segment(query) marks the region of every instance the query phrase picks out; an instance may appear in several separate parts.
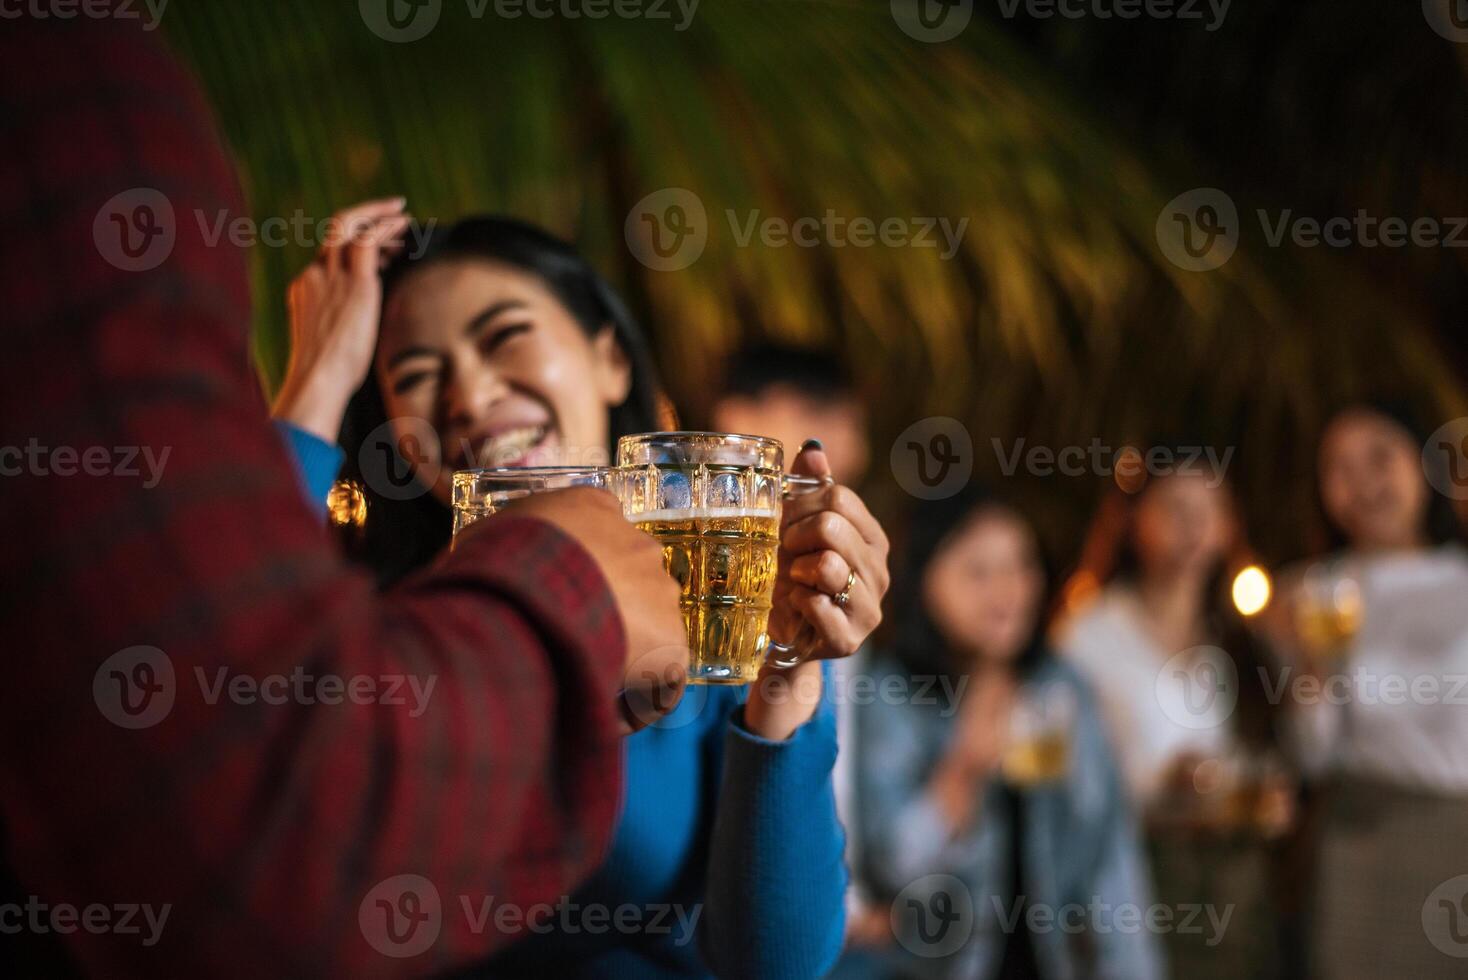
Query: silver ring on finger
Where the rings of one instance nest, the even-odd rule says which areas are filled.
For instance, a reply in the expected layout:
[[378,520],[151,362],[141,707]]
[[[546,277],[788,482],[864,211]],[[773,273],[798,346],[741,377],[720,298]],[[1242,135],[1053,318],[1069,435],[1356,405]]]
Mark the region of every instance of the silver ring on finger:
[[847,581],[843,589],[832,597],[833,602],[837,608],[844,610],[848,607],[851,597],[851,591],[855,584],[856,580],[856,574],[854,570],[849,570]]

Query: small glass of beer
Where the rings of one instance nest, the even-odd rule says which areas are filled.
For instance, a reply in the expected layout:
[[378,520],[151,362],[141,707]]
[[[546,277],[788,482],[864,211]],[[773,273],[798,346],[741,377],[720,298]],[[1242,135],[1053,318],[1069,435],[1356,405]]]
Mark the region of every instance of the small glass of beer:
[[680,601],[691,652],[688,681],[705,684],[747,684],[753,682],[767,653],[782,656],[767,634],[777,563],[783,497],[818,490],[830,481],[783,474],[783,446],[778,440],[748,435],[700,432],[662,432],[626,436],[619,440],[615,478],[626,516],[661,542],[665,567],[681,587]]
[[1009,740],[1001,761],[1001,771],[1007,782],[1014,787],[1031,787],[1062,780],[1069,768],[1070,746],[1076,708],[1075,696],[1070,689],[1057,682],[1037,686],[1025,685],[1018,693],[1010,715]]
[[1364,605],[1359,581],[1344,562],[1322,562],[1307,569],[1301,580],[1295,606],[1295,621],[1298,634],[1308,653],[1318,660],[1332,661],[1340,659],[1348,652],[1361,625]]
[[511,501],[539,492],[577,487],[592,487],[614,491],[610,468],[593,466],[589,467],[538,467],[471,469],[454,472],[452,490],[453,536],[457,537],[460,531],[476,521],[497,511]]

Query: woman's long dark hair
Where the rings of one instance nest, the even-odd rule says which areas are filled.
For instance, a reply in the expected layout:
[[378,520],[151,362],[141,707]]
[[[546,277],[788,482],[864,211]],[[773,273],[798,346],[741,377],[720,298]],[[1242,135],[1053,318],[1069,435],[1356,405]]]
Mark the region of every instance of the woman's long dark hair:
[[[1468,536],[1451,500],[1435,488],[1448,485],[1448,457],[1444,454],[1431,452],[1423,454],[1424,480],[1429,484],[1427,505],[1422,532],[1431,545],[1436,546],[1452,543],[1468,544]],[[1431,435],[1428,428],[1421,423],[1417,412],[1404,400],[1389,398],[1372,398],[1345,406],[1330,417],[1326,430],[1345,414],[1358,413],[1374,415],[1403,430],[1415,445],[1425,445]],[[1327,512],[1320,494],[1321,475],[1317,456],[1316,467],[1316,499],[1326,536],[1325,544],[1328,551],[1339,551],[1349,547],[1349,541]]]
[[[499,263],[538,277],[590,338],[609,325],[632,370],[628,397],[609,411],[612,446],[621,435],[657,429],[660,389],[651,353],[643,332],[618,295],[572,246],[537,227],[508,217],[476,216],[428,233],[414,254],[404,253],[385,270],[383,305],[419,269],[440,262],[481,260]],[[358,484],[367,499],[366,525],[346,529],[348,554],[375,570],[380,585],[390,583],[426,564],[447,545],[452,530],[449,510],[424,488],[407,501],[384,496],[363,473],[362,452],[382,452],[380,433],[388,421],[376,366],[350,401],[342,427],[341,444],[346,454],[342,477]],[[398,460],[400,472],[408,465]]]
[[1021,509],[973,484],[958,494],[946,499],[916,502],[909,515],[902,569],[893,607],[897,612],[893,633],[894,651],[901,664],[914,676],[955,676],[967,672],[971,665],[960,658],[938,629],[926,606],[923,583],[927,567],[958,531],[986,512],[1013,517],[1029,530],[1044,577],[1044,590],[1038,600],[1034,626],[1014,665],[1021,677],[1034,669],[1047,653],[1045,615],[1054,583],[1053,569],[1035,532],[1035,525]]
[[[1233,604],[1231,575],[1242,562],[1236,556],[1249,553],[1241,533],[1232,553],[1221,554],[1204,582],[1203,622],[1212,640],[1232,658],[1238,672],[1239,696],[1235,717],[1237,733],[1246,743],[1258,747],[1274,746],[1280,738],[1278,708],[1270,699],[1264,681],[1271,664],[1262,646]],[[1086,560],[1091,566],[1087,571],[1098,585],[1137,585],[1142,569],[1135,545],[1135,513],[1142,502],[1161,480],[1175,478],[1173,473],[1145,477],[1145,482],[1131,494],[1116,488],[1103,504],[1090,530]]]

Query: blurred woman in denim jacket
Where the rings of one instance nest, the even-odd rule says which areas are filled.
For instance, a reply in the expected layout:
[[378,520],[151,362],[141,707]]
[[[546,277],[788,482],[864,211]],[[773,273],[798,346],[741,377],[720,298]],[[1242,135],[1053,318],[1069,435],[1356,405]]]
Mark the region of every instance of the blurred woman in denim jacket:
[[1042,616],[1049,590],[1045,564],[1031,523],[1010,507],[968,492],[953,499],[920,503],[911,526],[904,601],[894,606],[898,620],[896,656],[887,669],[906,674],[905,697],[891,697],[892,683],[877,683],[878,696],[857,708],[858,789],[863,815],[865,877],[891,903],[894,939],[881,971],[884,975],[979,978],[1054,978],[1109,977],[1142,980],[1162,975],[1149,913],[1150,893],[1135,824],[1090,692],[1076,672],[1053,657],[1044,640]]

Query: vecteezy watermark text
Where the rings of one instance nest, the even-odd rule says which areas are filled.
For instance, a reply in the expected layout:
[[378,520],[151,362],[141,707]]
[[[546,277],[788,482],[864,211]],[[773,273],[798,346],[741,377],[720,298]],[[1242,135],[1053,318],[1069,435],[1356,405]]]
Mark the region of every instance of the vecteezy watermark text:
[[1468,674],[1425,674],[1381,673],[1362,666],[1326,676],[1295,672],[1292,666],[1284,666],[1272,680],[1264,667],[1257,668],[1268,702],[1278,705],[1286,698],[1297,704],[1351,704],[1364,706],[1413,704],[1421,706],[1436,705],[1468,706]]
[[1171,933],[1204,936],[1204,945],[1211,948],[1222,942],[1235,907],[1230,903],[1221,909],[1209,903],[1152,904],[1144,907],[1133,903],[1112,904],[1096,897],[1085,903],[1067,903],[1055,906],[1018,898],[1006,902],[997,895],[990,899],[1004,933],[1012,934],[1018,930],[1022,919],[1026,930],[1032,934],[1058,931],[1067,935],[1120,933],[1129,934],[1144,932],[1155,935]]
[[[1256,208],[1254,212],[1264,247],[1325,248],[1337,249],[1468,248],[1468,216],[1402,216],[1374,214],[1362,207],[1352,214],[1321,217],[1299,214],[1292,208],[1270,209]],[[1233,255],[1245,229],[1233,197],[1217,188],[1195,188],[1176,197],[1163,207],[1156,223],[1156,239],[1166,259],[1188,271],[1209,271],[1223,266]]]
[[[1202,23],[1206,32],[1216,32],[1224,23],[1232,0],[995,0],[1000,16],[1009,20],[1022,16],[1040,20],[1060,19],[1075,20],[1133,20],[1144,19]],[[966,29],[973,16],[976,0],[890,0],[891,15],[900,29],[911,38],[926,43],[941,43],[954,39]]]
[[619,19],[673,20],[674,32],[684,32],[691,24],[699,5],[699,0],[465,0],[472,17],[482,17],[486,6],[492,7],[496,16],[505,19],[515,19],[525,16],[535,19],[549,19],[553,18],[599,20],[615,17]]
[[409,706],[408,717],[419,718],[426,709],[437,681],[437,675],[428,675],[426,679],[406,674],[363,675],[311,674],[299,665],[288,674],[272,674],[261,677],[230,672],[227,667],[219,667],[209,675],[202,666],[193,668],[205,704],[215,705],[225,698],[232,703],[242,705],[262,704],[337,705],[345,703],[361,705]]
[[147,11],[148,19],[143,21],[142,28],[146,33],[157,29],[170,0],[84,0],[0,0],[0,19],[12,20],[21,18],[69,20],[79,17],[90,19],[143,20],[143,10]]
[[[812,704],[824,694],[838,709],[845,705],[864,706],[878,703],[891,706],[908,705],[936,709],[937,717],[948,718],[957,713],[969,681],[968,675],[924,674],[899,671],[872,672],[863,671],[850,674],[837,673],[827,682],[814,675],[796,675],[794,679],[785,674],[773,673],[757,680],[762,697],[770,704]],[[708,706],[711,688],[705,685],[679,685],[666,668],[640,667],[633,665],[626,674],[627,681],[648,681],[647,689],[663,693],[654,694],[650,702],[632,709],[642,722],[665,730],[683,727],[695,721]],[[663,699],[676,689],[682,698],[671,712]]]
[[[723,211],[729,239],[737,249],[757,244],[765,248],[911,248],[936,250],[939,258],[949,261],[958,253],[970,219],[932,216],[871,216],[844,214],[827,207],[821,215],[769,215],[757,208],[742,212],[732,208]],[[631,252],[642,264],[657,271],[676,271],[689,267],[701,256],[715,228],[700,197],[687,188],[668,187],[647,194],[630,209],[624,224],[624,237]]]
[[[189,222],[181,222],[171,199],[156,188],[138,187],[123,191],[106,200],[96,213],[93,224],[93,239],[100,255],[113,267],[132,272],[148,271],[161,265],[172,254],[181,231],[188,231]],[[289,215],[259,217],[232,214],[226,209],[207,210],[196,208],[190,212],[199,242],[210,249],[226,245],[238,248],[260,247],[318,249],[327,244],[347,244],[374,231],[370,224],[357,229],[347,237],[339,217],[314,218],[299,208]],[[434,218],[421,223],[410,223],[397,243],[410,258],[421,255],[438,222]]]
[[1139,478],[1144,475],[1154,477],[1183,472],[1205,472],[1209,479],[1208,486],[1215,487],[1223,482],[1235,447],[1225,447],[1221,453],[1213,446],[1150,447],[1144,452],[1128,445],[1115,450],[1094,437],[1088,446],[1073,445],[1057,448],[1039,445],[1026,447],[1026,439],[1017,439],[1008,450],[1001,439],[993,437],[991,441],[1001,473],[1006,477],[1013,476],[1021,466],[1031,475],[1043,477],[1058,474],[1069,477],[1093,475],[1107,477],[1115,475],[1125,480]]
[[950,956],[968,943],[982,916],[986,921],[985,930],[1014,934],[1023,929],[1032,934],[1059,932],[1069,935],[1147,934],[1158,935],[1172,933],[1201,936],[1206,947],[1216,947],[1224,938],[1235,907],[1193,903],[1139,905],[1132,902],[1112,903],[1096,895],[1086,902],[1070,902],[1057,905],[1037,900],[1035,896],[1021,896],[1008,900],[990,895],[986,906],[977,902],[967,885],[956,876],[941,873],[923,876],[900,890],[892,903],[890,917],[894,936],[907,951],[919,957],[932,959]]
[[725,213],[732,237],[738,247],[747,247],[757,234],[761,245],[768,248],[795,247],[868,248],[879,244],[885,247],[942,248],[938,256],[946,261],[956,254],[969,221],[966,216],[953,223],[946,217],[886,217],[879,222],[871,218],[842,216],[829,207],[821,217],[805,216],[791,219],[775,216],[763,216],[760,209],[750,210],[741,218],[735,210],[727,209]]
[[[308,216],[301,208],[289,216],[272,216],[257,220],[253,217],[232,215],[224,208],[211,213],[195,208],[194,217],[202,241],[210,247],[217,247],[223,240],[240,249],[262,245],[271,248],[293,247],[316,248],[340,237],[341,227],[339,220],[333,217],[319,219]],[[429,219],[421,224],[413,223],[408,226],[403,244],[408,257],[415,258],[421,255],[437,224],[436,219]]]
[[[1324,674],[1299,670],[1288,664],[1274,668],[1256,665],[1259,687],[1268,703],[1276,706],[1287,702],[1300,706],[1351,705],[1362,707],[1412,705],[1427,707],[1447,706],[1456,709],[1468,707],[1468,674],[1457,672],[1438,673],[1381,671],[1363,664],[1345,665]],[[1235,711],[1240,697],[1240,678],[1237,664],[1227,652],[1218,647],[1199,647],[1179,652],[1163,664],[1156,677],[1156,697],[1171,721],[1189,729],[1210,729],[1226,723]]]
[[104,447],[44,446],[33,436],[24,446],[0,446],[0,476],[17,476],[21,475],[70,477],[80,474],[90,476],[142,477],[142,486],[150,490],[159,484],[172,447],[164,447],[155,453],[154,447],[124,446]]
[[[879,703],[892,706],[907,705],[938,708],[938,716],[946,718],[957,712],[969,680],[968,675],[889,673],[858,672],[850,675],[837,674],[831,682],[830,697],[834,704],[863,706]],[[757,682],[764,685],[766,700],[777,705],[789,699],[810,700],[801,687],[814,687],[819,681],[812,675],[804,675],[792,683],[785,675],[774,674]]]
[[[667,937],[678,947],[691,943],[704,906],[698,903],[688,906],[678,903],[622,903],[614,906],[593,902],[578,902],[565,895],[554,901],[526,905],[500,900],[497,896],[460,894],[452,905],[470,933],[480,936],[492,930],[507,937],[531,934],[596,935],[612,934]],[[433,946],[442,930],[448,909],[434,882],[418,874],[398,874],[377,883],[366,893],[359,906],[358,923],[364,937],[375,950],[389,957],[406,958],[421,955]]]
[[49,903],[32,894],[25,901],[0,903],[0,934],[13,935],[25,932],[37,935],[49,934],[70,935],[79,931],[95,935],[141,936],[141,946],[152,948],[159,940],[173,907],[170,902],[157,907],[150,904],[126,903],[112,904],[92,903],[81,906],[65,902]]
[[1133,20],[1142,19],[1188,21],[1205,21],[1204,30],[1211,33],[1218,30],[1224,22],[1233,0],[996,0],[1002,16],[1011,20],[1021,14],[1035,19],[1100,20]]
[[[512,21],[526,16],[533,19],[602,20],[610,17],[653,21],[674,21],[674,32],[684,32],[691,24],[700,0],[465,0],[465,11],[472,20],[482,20],[488,12],[501,19]],[[359,12],[366,27],[379,38],[394,43],[410,43],[426,37],[437,25],[443,11],[443,0],[358,0]]]
[[703,908],[701,904],[686,906],[680,903],[654,903],[646,905],[627,903],[611,906],[599,903],[577,903],[564,895],[554,906],[547,903],[529,907],[497,900],[495,896],[476,897],[460,895],[459,905],[472,931],[477,934],[487,931],[491,923],[496,931],[511,935],[526,931],[537,934],[559,933],[565,935],[584,933],[596,935],[609,933],[670,936],[677,946],[691,942]]
[[[437,682],[437,674],[418,675],[405,673],[351,674],[311,671],[299,664],[288,672],[259,675],[236,673],[225,665],[209,669],[197,665],[191,670],[203,702],[212,707],[226,701],[235,705],[370,705],[407,708],[409,717],[416,719],[425,713]],[[171,713],[181,687],[171,658],[156,646],[132,646],[107,657],[93,676],[93,698],[103,716],[120,727],[137,730],[157,725]]]

